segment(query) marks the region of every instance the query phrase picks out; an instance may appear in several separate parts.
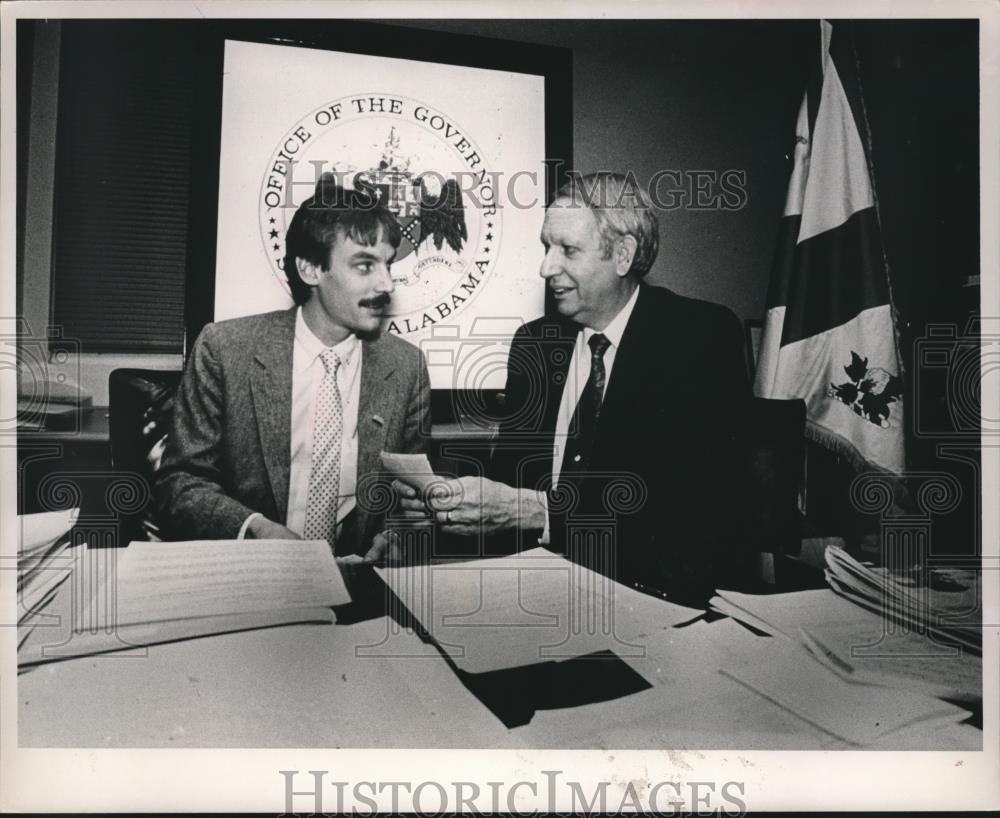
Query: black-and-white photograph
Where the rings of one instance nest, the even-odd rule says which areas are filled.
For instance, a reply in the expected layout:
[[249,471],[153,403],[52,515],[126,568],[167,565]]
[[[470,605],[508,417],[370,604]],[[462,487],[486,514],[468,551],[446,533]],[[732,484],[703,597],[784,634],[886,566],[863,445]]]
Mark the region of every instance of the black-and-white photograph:
[[[972,2],[939,16],[914,2],[911,14],[789,5],[783,18],[755,3],[721,17],[666,5],[541,7],[457,5],[402,17],[399,4],[11,3],[3,10],[3,565],[3,684],[3,809],[471,812],[801,809],[999,807],[997,720],[998,551],[995,513],[1000,306],[997,302],[997,8]],[[55,770],[81,787],[41,784]],[[69,748],[89,761],[62,772]]]

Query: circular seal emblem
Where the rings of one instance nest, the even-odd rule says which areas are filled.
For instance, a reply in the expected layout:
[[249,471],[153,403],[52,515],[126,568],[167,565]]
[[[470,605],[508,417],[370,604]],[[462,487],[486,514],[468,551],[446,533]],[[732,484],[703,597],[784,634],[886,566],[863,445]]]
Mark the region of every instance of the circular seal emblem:
[[501,210],[496,206],[496,176],[471,134],[446,113],[408,97],[374,92],[337,99],[307,113],[287,131],[272,153],[262,179],[259,195],[259,228],[264,250],[276,280],[289,292],[283,268],[285,232],[298,206],[311,195],[322,173],[334,172],[343,188],[363,188],[377,196],[397,218],[403,237],[390,270],[395,287],[386,321],[386,331],[416,339],[436,324],[454,320],[476,297],[493,270],[502,234]]

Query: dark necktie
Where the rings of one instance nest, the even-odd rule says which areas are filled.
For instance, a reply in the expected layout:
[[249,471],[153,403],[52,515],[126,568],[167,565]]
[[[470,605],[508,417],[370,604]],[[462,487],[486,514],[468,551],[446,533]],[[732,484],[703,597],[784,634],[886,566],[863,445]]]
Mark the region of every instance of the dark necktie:
[[589,376],[575,410],[564,452],[561,474],[586,469],[599,420],[606,378],[604,359],[604,355],[610,344],[609,338],[597,332],[588,341],[591,351],[591,367]]

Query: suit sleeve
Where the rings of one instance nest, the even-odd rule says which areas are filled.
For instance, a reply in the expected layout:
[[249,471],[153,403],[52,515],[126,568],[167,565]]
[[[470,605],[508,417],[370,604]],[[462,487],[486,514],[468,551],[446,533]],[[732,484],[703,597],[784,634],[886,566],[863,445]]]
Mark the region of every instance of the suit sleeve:
[[[549,473],[551,461],[551,437],[546,438],[541,427],[542,391],[545,387],[542,349],[524,325],[518,330],[512,340],[508,358],[507,377],[504,393],[504,413],[493,444],[487,475],[490,479],[519,488],[545,490],[545,483],[539,475]],[[532,548],[538,545],[541,531],[523,529],[492,535],[486,546],[488,554],[504,554]]]
[[224,373],[219,361],[214,325],[209,325],[200,335],[194,346],[175,401],[171,427],[161,467],[156,474],[156,490],[159,513],[165,527],[172,537],[180,539],[235,539],[244,522],[255,510],[228,496],[223,487],[223,425],[226,397]]
[[499,424],[493,444],[488,475],[493,480],[511,485],[517,485],[516,474],[516,453],[512,447],[513,443],[519,432],[517,420],[520,416],[525,399],[526,388],[523,368],[517,365],[525,350],[525,333],[523,325],[515,334],[512,340],[508,358],[507,375],[504,392],[504,414]]
[[504,393],[504,412],[494,442],[488,475],[491,479],[521,488],[544,489],[544,477],[550,473],[552,440],[551,431],[543,428],[543,414],[546,390],[554,388],[546,379],[545,355],[547,351],[542,341],[534,337],[523,325],[514,335],[508,356],[507,377]]
[[431,434],[430,385],[426,360],[422,351],[418,350],[417,371],[406,406],[403,433],[403,452],[428,454]]

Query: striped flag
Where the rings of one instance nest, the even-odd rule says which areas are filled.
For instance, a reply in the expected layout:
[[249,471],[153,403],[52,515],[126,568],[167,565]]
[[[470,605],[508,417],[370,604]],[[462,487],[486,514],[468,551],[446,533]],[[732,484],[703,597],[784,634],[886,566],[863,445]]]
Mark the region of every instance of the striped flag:
[[807,406],[807,436],[846,457],[857,469],[867,465],[899,474],[904,468],[902,385],[887,272],[878,226],[873,187],[861,134],[867,132],[853,54],[846,32],[822,20],[819,64],[806,92],[798,117],[794,164],[769,293],[754,390],[761,397],[784,399],[803,398]]

